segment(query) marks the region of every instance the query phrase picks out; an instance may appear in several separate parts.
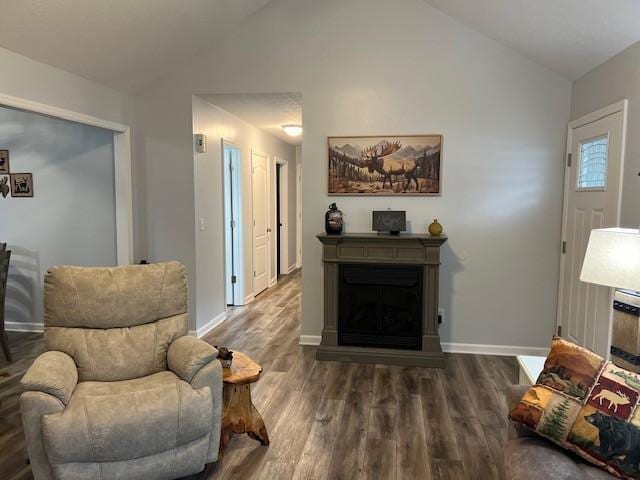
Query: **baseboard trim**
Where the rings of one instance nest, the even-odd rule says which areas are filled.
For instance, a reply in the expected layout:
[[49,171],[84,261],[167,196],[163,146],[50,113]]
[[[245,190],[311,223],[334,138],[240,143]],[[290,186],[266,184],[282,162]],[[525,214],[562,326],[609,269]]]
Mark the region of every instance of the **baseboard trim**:
[[221,313],[208,322],[197,330],[190,330],[189,333],[190,336],[194,336],[198,338],[202,337],[221,324],[226,320],[227,313],[226,311]]
[[502,345],[475,344],[442,342],[442,347],[443,351],[449,353],[477,354],[484,355],[510,356],[529,355],[545,356],[549,353],[549,348],[539,347],[516,346]]
[[321,341],[321,336],[319,335],[300,335],[299,345],[308,346],[316,346],[320,345]]
[[[549,348],[519,346],[497,345],[459,343],[458,343],[443,342],[442,345],[443,352],[450,353],[476,354],[481,355],[513,356],[524,355],[530,355],[545,356],[549,353]],[[321,335],[300,335],[299,345],[308,346],[318,346],[321,342]]]
[[32,323],[10,322],[5,322],[5,331],[26,332],[44,332],[44,325],[40,323]]
[[251,294],[244,298],[244,302],[243,305],[246,305],[250,303],[255,299],[255,295]]

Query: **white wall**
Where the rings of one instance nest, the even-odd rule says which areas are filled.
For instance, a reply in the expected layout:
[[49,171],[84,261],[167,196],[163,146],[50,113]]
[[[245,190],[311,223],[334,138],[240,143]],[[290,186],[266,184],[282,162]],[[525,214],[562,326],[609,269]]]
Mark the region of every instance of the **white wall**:
[[[135,103],[133,98],[128,95],[43,63],[33,60],[0,47],[0,94],[25,99],[95,117],[100,119],[134,127]],[[146,256],[144,212],[139,209],[144,206],[145,198],[142,164],[133,158],[134,242],[134,258],[137,260]]]
[[[295,147],[276,138],[194,95],[193,100],[193,132],[207,135],[208,148],[206,153],[193,155],[195,178],[195,220],[197,320],[196,329],[201,328],[226,310],[224,290],[224,209],[222,153],[222,139],[229,141],[241,150],[242,226],[250,226],[252,221],[251,178],[251,150],[256,150],[268,155],[273,171],[275,157],[286,160],[290,178],[295,169]],[[244,271],[242,276],[244,283],[240,288],[245,297],[251,294],[253,273],[252,258],[252,228],[242,228],[243,237]],[[289,222],[295,222],[295,184],[290,197],[293,201],[293,219],[289,213]],[[200,231],[199,218],[204,219],[205,231]],[[275,232],[274,215],[271,231]],[[272,269],[275,269],[275,258],[272,258]]]
[[43,278],[47,268],[61,264],[114,266],[116,262],[116,249],[113,132],[27,112],[0,107],[0,149],[9,149],[11,172],[33,172],[35,196],[31,198],[0,198],[0,242],[7,242],[12,253],[6,300],[6,320],[8,329],[42,329],[42,306]]
[[[184,208],[185,225],[194,232],[193,206],[188,211],[191,173],[181,173],[171,199],[155,194],[160,185],[178,180],[162,167],[175,162],[188,170],[192,155],[190,132],[184,131],[184,104],[172,100],[191,103],[190,93],[219,93],[300,91],[304,98],[303,279],[303,335],[320,335],[323,317],[321,248],[314,235],[323,229],[323,215],[332,198],[327,197],[327,135],[444,133],[443,196],[435,198],[335,198],[345,213],[347,231],[369,231],[371,210],[381,208],[406,209],[413,232],[423,232],[434,217],[439,217],[450,237],[443,253],[441,302],[447,313],[441,333],[445,342],[547,347],[555,326],[565,136],[570,104],[570,82],[430,7],[423,0],[276,0],[236,29],[208,56],[162,80],[145,95],[141,109],[154,115],[146,119],[144,138],[148,174],[150,224],[159,222],[175,196]],[[185,256],[194,250],[193,234],[186,234],[170,247]],[[172,249],[162,248],[158,255],[172,255]]]
[[637,133],[640,129],[640,42],[638,42],[574,82],[571,109],[571,119],[575,119],[625,98],[629,100],[626,153],[623,187],[621,226],[636,228],[640,225],[640,138]]

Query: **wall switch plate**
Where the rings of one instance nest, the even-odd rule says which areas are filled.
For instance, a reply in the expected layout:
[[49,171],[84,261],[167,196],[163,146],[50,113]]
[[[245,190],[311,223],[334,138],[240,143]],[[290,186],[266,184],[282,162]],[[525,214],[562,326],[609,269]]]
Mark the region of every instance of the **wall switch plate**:
[[202,134],[194,134],[194,137],[195,149],[197,153],[206,153],[207,151],[207,139],[206,135]]
[[199,221],[199,230],[201,231],[205,231],[205,222],[204,218],[200,218]]

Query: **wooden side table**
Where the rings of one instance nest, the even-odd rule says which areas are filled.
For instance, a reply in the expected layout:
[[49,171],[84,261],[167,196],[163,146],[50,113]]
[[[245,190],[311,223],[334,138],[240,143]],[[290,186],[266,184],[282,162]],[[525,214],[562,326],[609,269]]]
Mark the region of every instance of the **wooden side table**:
[[241,352],[234,351],[232,364],[230,368],[223,368],[223,412],[221,426],[220,457],[229,443],[232,433],[242,434],[246,433],[251,438],[258,441],[263,445],[269,445],[269,439],[264,422],[260,414],[252,403],[250,385],[258,380],[262,371],[262,367],[249,357]]

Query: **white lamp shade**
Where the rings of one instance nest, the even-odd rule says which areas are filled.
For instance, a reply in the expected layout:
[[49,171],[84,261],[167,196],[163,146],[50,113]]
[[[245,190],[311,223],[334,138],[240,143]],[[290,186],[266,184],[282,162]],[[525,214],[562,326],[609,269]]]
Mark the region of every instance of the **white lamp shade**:
[[580,280],[590,283],[612,287],[640,291],[640,230],[631,229],[611,228],[592,230],[584,260]]

